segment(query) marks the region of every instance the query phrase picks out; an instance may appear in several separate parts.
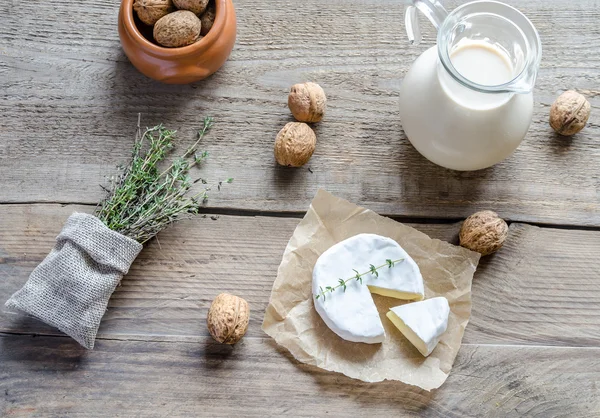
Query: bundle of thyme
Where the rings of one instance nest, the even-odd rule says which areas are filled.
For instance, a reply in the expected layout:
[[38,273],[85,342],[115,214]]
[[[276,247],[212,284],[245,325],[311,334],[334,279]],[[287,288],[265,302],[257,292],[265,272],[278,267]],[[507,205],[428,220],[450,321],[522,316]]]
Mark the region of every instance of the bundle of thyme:
[[[203,178],[192,179],[189,173],[191,168],[198,165],[208,156],[207,152],[198,152],[197,148],[203,138],[212,126],[213,120],[209,117],[205,118],[202,129],[198,132],[198,139],[183,155],[177,158],[165,169],[158,168],[173,148],[176,131],[167,129],[163,125],[147,128],[142,132],[139,114],[137,129],[131,162],[120,175],[113,179],[111,190],[107,188],[108,196],[99,204],[95,215],[110,228],[143,244],[155,236],[164,228],[176,221],[199,212],[207,198],[211,188]],[[194,185],[199,182],[203,185],[199,192],[189,193]],[[219,191],[223,183],[231,183],[233,178],[215,183]]]

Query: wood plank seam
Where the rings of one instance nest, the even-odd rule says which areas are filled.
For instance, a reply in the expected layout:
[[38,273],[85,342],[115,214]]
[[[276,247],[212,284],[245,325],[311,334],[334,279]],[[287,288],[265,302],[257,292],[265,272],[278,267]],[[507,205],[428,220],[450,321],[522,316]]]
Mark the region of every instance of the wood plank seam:
[[[600,344],[597,346],[573,346],[555,345],[533,344],[501,344],[479,343],[462,343],[460,347],[470,347],[523,348],[558,349],[570,349],[577,350],[584,349],[595,350],[600,349]],[[163,340],[125,337],[121,338],[113,338],[98,336],[95,340],[122,342],[145,342],[175,344],[199,344],[199,341],[203,341],[209,337],[205,336],[185,338],[174,340]],[[13,336],[30,337],[34,338],[38,337],[59,338],[63,338],[69,341],[70,337],[66,335],[62,335],[45,333],[37,333],[0,331],[0,337],[8,337]],[[247,341],[253,340],[254,341],[274,342],[270,337],[266,336],[262,337],[256,336],[245,336],[242,340]],[[212,344],[218,345],[219,343],[215,341],[211,341]],[[230,347],[234,350],[236,345]],[[281,348],[282,351],[287,352],[287,350]]]
[[[301,219],[305,216],[306,212],[300,211],[275,211],[222,207],[208,205],[199,211],[199,216],[209,215],[241,216]],[[426,217],[403,216],[381,213],[380,215],[402,223],[433,224],[437,224],[441,225],[462,222],[465,218],[448,218]],[[505,217],[505,220],[509,225],[513,223],[524,224],[542,228],[571,230],[578,231],[600,231],[600,226],[571,224],[566,223],[560,224],[555,224],[535,222],[523,222]],[[34,205],[59,205],[63,207],[70,206],[82,206],[91,208],[95,208],[97,204],[66,202],[30,201],[32,202],[8,202],[0,203],[0,207],[5,206]]]

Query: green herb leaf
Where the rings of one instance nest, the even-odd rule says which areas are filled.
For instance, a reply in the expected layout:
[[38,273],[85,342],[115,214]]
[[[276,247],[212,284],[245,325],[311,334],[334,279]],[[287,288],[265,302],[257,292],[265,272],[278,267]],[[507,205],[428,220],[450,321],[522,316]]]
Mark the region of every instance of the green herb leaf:
[[358,281],[362,284],[362,278],[361,274],[356,270],[354,269],[352,270],[356,273],[355,278]]
[[379,275],[376,267],[372,264],[370,264],[370,270],[371,274],[372,274],[376,277],[374,278],[378,278]]

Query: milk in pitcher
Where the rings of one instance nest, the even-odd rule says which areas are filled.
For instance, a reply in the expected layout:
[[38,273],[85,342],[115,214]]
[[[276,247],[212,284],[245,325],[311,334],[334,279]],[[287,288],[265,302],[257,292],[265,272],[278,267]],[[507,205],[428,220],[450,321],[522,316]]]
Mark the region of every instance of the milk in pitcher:
[[400,117],[406,136],[420,153],[436,164],[456,170],[476,170],[491,166],[508,157],[517,147],[528,131],[533,115],[533,97],[531,91],[541,55],[537,33],[525,16],[512,7],[496,2],[479,1],[461,6],[447,17],[437,8],[439,24],[438,44],[425,51],[413,64],[404,78],[400,92]]

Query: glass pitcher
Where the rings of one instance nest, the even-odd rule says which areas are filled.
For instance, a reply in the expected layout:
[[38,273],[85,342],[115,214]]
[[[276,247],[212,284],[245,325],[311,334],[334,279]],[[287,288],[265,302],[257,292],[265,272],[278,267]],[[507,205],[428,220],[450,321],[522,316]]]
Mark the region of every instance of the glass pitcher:
[[416,11],[422,12],[438,30],[437,45],[428,49],[417,58],[404,78],[400,92],[400,117],[406,135],[415,148],[429,160],[441,166],[456,170],[477,170],[496,164],[510,155],[518,146],[526,134],[532,121],[533,107],[532,91],[541,59],[541,44],[538,33],[529,19],[513,7],[495,1],[476,1],[462,5],[449,14],[438,0],[410,0],[405,17],[407,34],[412,44],[418,44],[421,38]]

